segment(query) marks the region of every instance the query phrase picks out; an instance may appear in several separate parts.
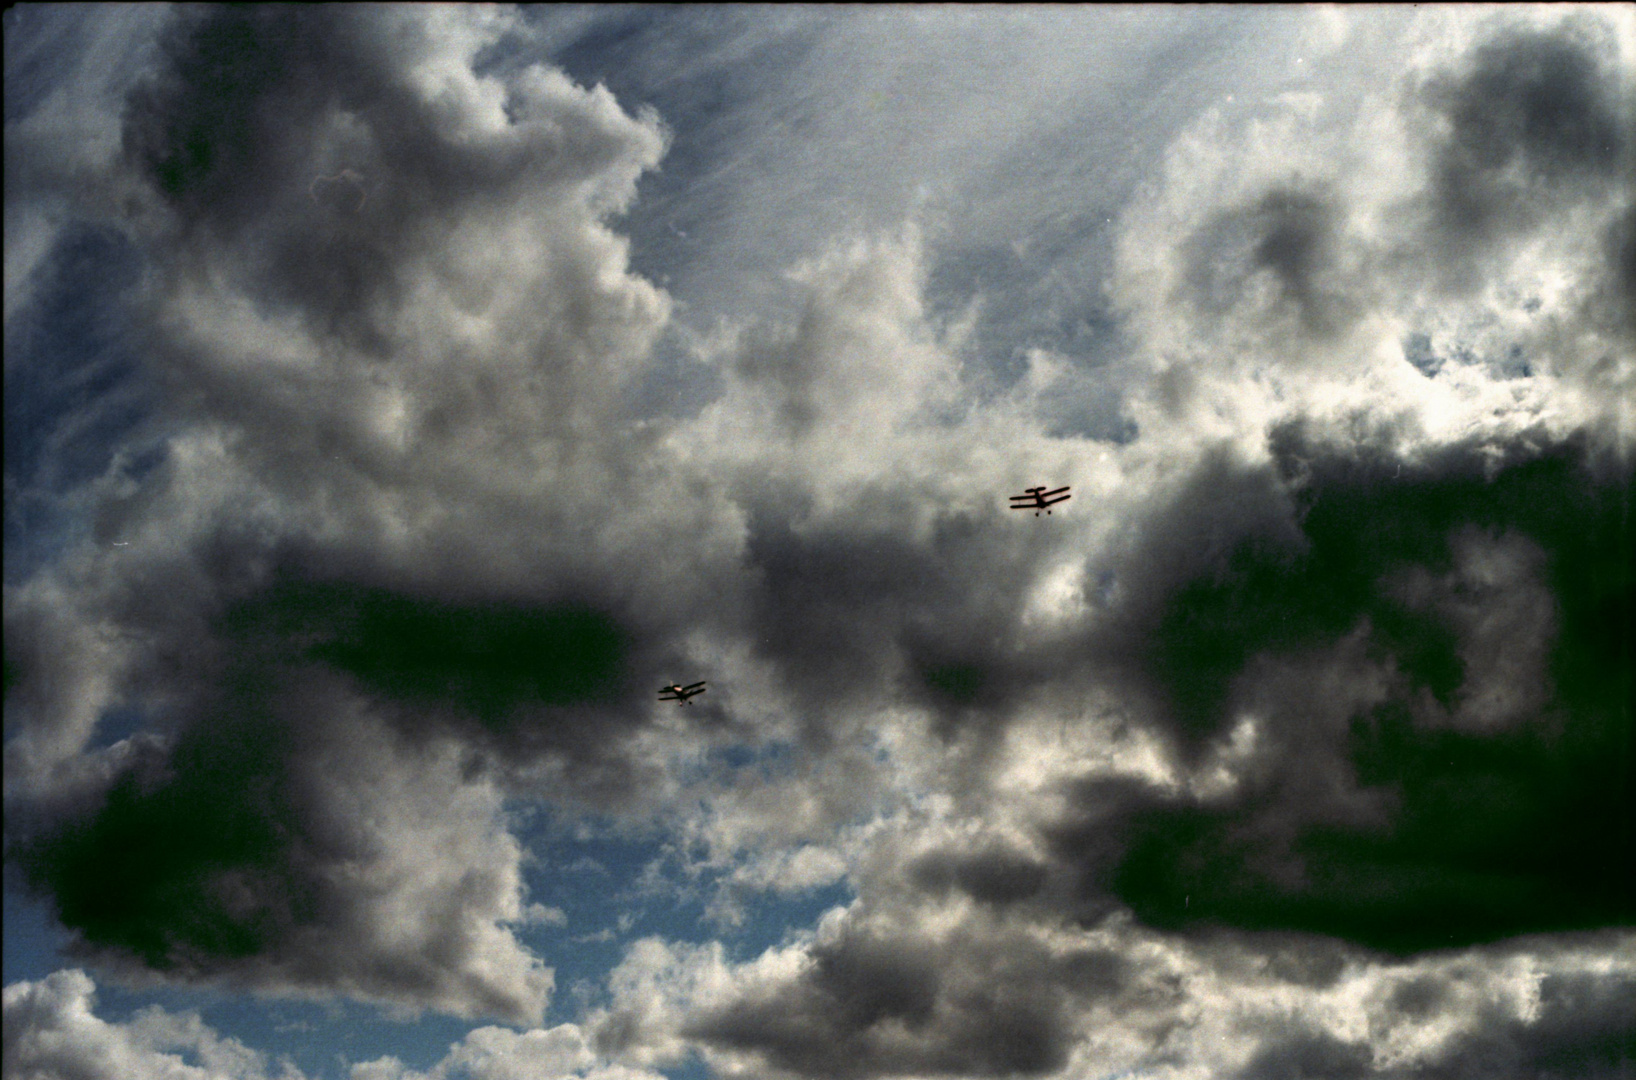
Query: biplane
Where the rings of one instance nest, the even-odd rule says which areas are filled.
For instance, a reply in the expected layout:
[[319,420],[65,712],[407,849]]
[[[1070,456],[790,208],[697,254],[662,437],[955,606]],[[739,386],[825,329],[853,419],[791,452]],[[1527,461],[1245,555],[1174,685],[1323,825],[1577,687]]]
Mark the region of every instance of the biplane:
[[705,692],[707,684],[702,681],[686,686],[674,683],[659,689],[659,701],[674,701],[680,704],[687,704],[691,698]]
[[1049,515],[1051,506],[1071,498],[1069,485],[1048,492],[1044,485],[1026,489],[1024,493],[1011,496],[1011,509],[1034,509],[1036,517],[1042,509]]

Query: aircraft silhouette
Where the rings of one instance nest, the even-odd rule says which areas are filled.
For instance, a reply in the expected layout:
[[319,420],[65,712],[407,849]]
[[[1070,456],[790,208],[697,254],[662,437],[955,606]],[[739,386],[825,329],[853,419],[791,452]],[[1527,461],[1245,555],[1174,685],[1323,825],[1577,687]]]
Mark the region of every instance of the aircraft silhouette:
[[1023,494],[1011,496],[1011,509],[1033,509],[1036,517],[1042,508],[1049,516],[1050,510],[1046,508],[1071,498],[1068,493],[1070,488],[1066,486],[1048,492],[1043,485],[1026,489]]
[[674,683],[659,689],[659,701],[674,701],[680,704],[687,704],[690,698],[706,692],[706,684],[703,680],[685,687]]

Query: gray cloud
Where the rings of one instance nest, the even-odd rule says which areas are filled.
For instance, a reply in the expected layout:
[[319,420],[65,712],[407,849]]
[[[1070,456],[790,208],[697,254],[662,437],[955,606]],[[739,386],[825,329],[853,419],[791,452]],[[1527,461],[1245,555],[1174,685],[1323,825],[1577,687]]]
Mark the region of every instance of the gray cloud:
[[[469,485],[489,469],[449,443],[516,439],[485,403],[504,398],[562,438],[617,398],[607,360],[640,352],[665,313],[663,297],[617,270],[623,247],[599,225],[663,146],[657,131],[540,68],[521,72],[506,87],[471,77],[470,54],[505,31],[505,19],[454,17],[441,36],[402,11],[301,13],[265,8],[184,10],[162,36],[159,64],[127,97],[124,158],[150,186],[151,206],[133,225],[150,263],[143,330],[151,375],[166,390],[169,421],[192,426],[143,477],[99,480],[98,550],[66,570],[78,598],[55,613],[46,577],[7,591],[8,734],[8,793],[51,789],[93,736],[98,713],[116,704],[151,716],[167,747],[56,822],[37,818],[8,839],[87,955],[176,977],[299,992],[336,992],[469,1015],[538,1018],[552,975],[509,934],[520,904],[519,849],[501,825],[499,793],[449,735],[530,761],[551,753],[582,756],[579,790],[626,787],[612,744],[637,721],[588,709],[599,687],[635,699],[625,662],[634,657],[646,683],[659,657],[628,646],[629,631],[562,582],[542,582],[538,600],[493,602],[497,590],[384,587],[379,548],[355,530],[384,499],[401,510],[446,484]],[[473,234],[500,235],[532,220],[539,245],[527,270],[461,262]],[[512,325],[508,346],[436,335],[462,310]],[[313,542],[304,513],[333,497],[351,541]],[[357,202],[315,197],[314,182],[350,171],[375,182]],[[441,850],[420,847],[440,829],[451,842]],[[505,213],[528,199],[536,218]],[[54,626],[55,652],[34,632]]]
[[1356,301],[1346,294],[1357,290],[1355,284],[1336,282],[1335,252],[1346,211],[1334,201],[1306,191],[1275,189],[1264,194],[1254,205],[1220,217],[1195,236],[1190,245],[1193,263],[1189,276],[1195,302],[1206,317],[1221,317],[1245,301],[1257,282],[1257,273],[1265,271],[1276,285],[1281,302],[1291,308],[1304,332],[1325,338],[1337,334],[1356,316]]
[[[1317,931],[1396,951],[1466,943],[1530,931],[1595,926],[1628,918],[1627,825],[1589,831],[1575,822],[1628,822],[1631,808],[1611,775],[1591,782],[1595,760],[1613,760],[1621,723],[1615,684],[1625,666],[1608,620],[1632,601],[1613,568],[1622,558],[1615,521],[1631,493],[1628,473],[1600,484],[1568,455],[1518,465],[1484,481],[1471,465],[1388,486],[1368,467],[1320,480],[1328,466],[1314,460],[1301,498],[1306,549],[1297,555],[1246,543],[1212,573],[1172,594],[1151,638],[1152,659],[1173,707],[1171,724],[1224,739],[1232,779],[1179,804],[1156,791],[1136,801],[1172,808],[1138,812],[1117,867],[1105,881],[1143,917],[1169,927],[1210,923]],[[1400,607],[1390,578],[1417,565],[1453,565],[1462,598],[1459,609]],[[1105,850],[1103,810],[1064,835],[1065,851]],[[1499,582],[1531,561],[1542,566],[1541,543],[1550,564],[1550,593],[1536,577]],[[1601,678],[1582,666],[1592,654],[1604,654]]]
[[[819,229],[788,277],[789,319],[761,312],[688,339],[713,396],[683,410],[654,390],[672,299],[631,270],[628,242],[609,226],[680,131],[529,60],[546,30],[504,12],[255,8],[182,11],[126,99],[117,170],[134,193],[121,226],[144,260],[132,300],[163,453],[63,472],[86,508],[84,540],[6,589],[8,853],[55,905],[83,957],[127,974],[539,1022],[553,972],[513,935],[527,902],[506,799],[666,822],[685,872],[721,873],[724,900],[845,879],[859,898],[754,960],[732,965],[709,947],[633,946],[604,1014],[550,1044],[581,1072],[609,1055],[643,1069],[697,1048],[722,1069],[818,1076],[1091,1074],[1105,1063],[1268,1077],[1455,1069],[1463,1048],[1502,1071],[1616,1068],[1618,977],[1543,967],[1532,1018],[1504,942],[1629,923],[1631,808],[1625,776],[1629,465],[1618,431],[1619,339],[1628,213],[1593,196],[1620,197],[1617,63],[1588,28],[1502,33],[1428,77],[1407,113],[1379,92],[1341,119],[1299,97],[1186,129],[1163,182],[1096,227],[1088,194],[1023,296],[1095,291],[1104,262],[1125,357],[1103,380],[1093,353],[1032,348],[1005,378],[972,366],[937,269],[950,244],[936,232]],[[1421,206],[1471,291],[1428,308],[1401,205]],[[1404,158],[1355,175],[1324,161],[1333,143],[1405,125]],[[1075,484],[1075,501],[1050,520],[1004,513],[1001,495],[1043,481]],[[1587,255],[1506,247],[1571,210]],[[783,43],[816,50],[802,93],[848,71],[812,30]],[[657,708],[654,686],[696,676],[712,691],[688,710]],[[1256,995],[1300,1003],[1296,1019],[1219,1020]],[[744,769],[701,766],[724,747],[782,756]],[[778,199],[720,227],[729,238],[767,222]],[[144,719],[140,737],[104,737],[116,710]],[[1022,251],[986,216],[977,249]],[[1403,362],[1411,332],[1441,364]]]
[[1449,1045],[1439,1059],[1407,1074],[1418,1078],[1513,1077],[1564,1077],[1607,1078],[1625,1075],[1636,1062],[1636,1022],[1631,1019],[1636,1001],[1636,987],[1628,977],[1600,978],[1582,975],[1549,975],[1540,982],[1538,1014],[1529,1021],[1496,1017]]
[[319,671],[246,671],[242,666],[164,756],[119,775],[94,809],[14,845],[14,856],[75,935],[74,952],[127,971],[152,971],[171,979],[255,986],[287,992],[332,992],[461,1014],[537,1019],[552,988],[552,974],[499,924],[521,919],[517,846],[499,825],[499,794],[467,779],[461,754],[399,746]]
[[912,876],[929,890],[948,890],[951,886],[982,902],[1004,904],[1025,900],[1037,894],[1046,881],[1046,867],[1032,859],[997,848],[968,853],[937,852],[921,858],[911,869]]
[[1435,153],[1434,222],[1446,251],[1457,259],[1469,259],[1487,244],[1520,230],[1538,228],[1548,214],[1581,199],[1608,194],[1610,184],[1629,164],[1632,104],[1607,66],[1612,52],[1603,27],[1592,20],[1570,20],[1554,30],[1512,30],[1481,44],[1457,74],[1436,76],[1422,91],[1429,106],[1439,116],[1447,132]]
[[1636,336],[1636,303],[1630,299],[1636,292],[1636,206],[1632,206],[1610,222],[1602,239],[1601,252],[1606,262],[1606,275],[1603,283],[1587,305],[1587,315],[1595,322],[1609,327],[1616,333],[1623,331],[1627,341]]
[[1319,1077],[1349,1080],[1374,1074],[1368,1047],[1361,1043],[1346,1042],[1325,1034],[1309,1034],[1283,1039],[1262,1047],[1237,1076],[1260,1080],[1303,1080]]
[[1097,961],[1089,952],[1054,964],[1016,938],[1005,944],[969,937],[957,951],[939,957],[926,943],[877,937],[863,932],[815,947],[805,976],[758,1001],[740,1001],[695,1023],[691,1034],[723,1048],[755,1050],[780,1069],[799,1075],[868,1076],[920,1073],[986,1076],[1039,1075],[1064,1065],[1070,1040],[1062,1011],[1063,983],[1083,982]]

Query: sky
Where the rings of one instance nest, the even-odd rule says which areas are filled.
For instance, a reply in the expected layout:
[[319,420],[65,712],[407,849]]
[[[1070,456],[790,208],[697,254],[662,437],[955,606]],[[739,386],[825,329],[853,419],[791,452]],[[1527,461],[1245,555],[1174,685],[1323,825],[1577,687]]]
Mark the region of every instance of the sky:
[[[1188,1080],[1616,1078],[1636,1070],[1636,778],[1632,778],[1632,489],[1636,474],[1636,12],[1628,6],[603,7],[18,5],[4,11],[4,1073],[11,1080],[860,1080],[891,1077]],[[1073,493],[1048,516],[1011,512],[1007,497],[1041,483]],[[660,686],[707,681],[684,706],[656,700]]]

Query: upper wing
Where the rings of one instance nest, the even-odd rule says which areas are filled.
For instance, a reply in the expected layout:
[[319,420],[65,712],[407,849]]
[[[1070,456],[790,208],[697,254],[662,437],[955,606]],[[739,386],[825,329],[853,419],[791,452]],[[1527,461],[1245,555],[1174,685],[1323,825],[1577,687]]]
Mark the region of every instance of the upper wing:
[[1070,486],[1066,485],[1061,488],[1050,491],[1043,492],[1042,498],[1050,498],[1054,496],[1068,492],[1070,490]]
[[706,685],[706,681],[701,681],[682,688],[682,692],[702,692]]
[[1048,497],[1042,498],[1040,506],[1050,506],[1070,499],[1071,495],[1067,494],[1063,494],[1059,497],[1053,498]]

